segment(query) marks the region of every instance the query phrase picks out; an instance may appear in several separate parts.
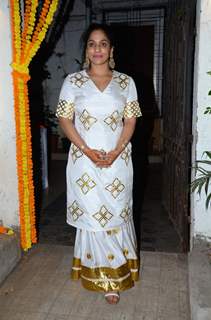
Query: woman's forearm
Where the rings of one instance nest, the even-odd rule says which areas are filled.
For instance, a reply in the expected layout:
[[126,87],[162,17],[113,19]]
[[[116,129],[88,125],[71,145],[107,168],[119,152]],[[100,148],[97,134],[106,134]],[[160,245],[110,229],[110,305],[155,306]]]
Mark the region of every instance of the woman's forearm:
[[116,146],[115,150],[119,153],[121,153],[124,149],[131,139],[135,129],[136,122],[136,118],[129,118],[124,120],[124,124],[122,132]]
[[[72,121],[68,119],[60,117],[59,120],[60,125],[67,138],[86,154],[89,155],[90,151],[90,149],[86,144],[84,140],[81,137],[75,127]],[[115,153],[120,154],[124,149],[131,139],[135,129],[136,122],[136,118],[131,118],[129,119],[125,119],[123,129],[119,139],[115,148]]]
[[85,142],[81,137],[75,127],[72,121],[68,119],[61,117],[59,119],[59,123],[63,131],[68,139],[75,145],[79,148],[84,150],[88,147]]
[[66,136],[69,140],[73,143],[94,163],[98,166],[101,167],[108,167],[107,162],[104,158],[101,152],[101,151],[96,150],[88,147],[85,142],[80,135],[74,125],[72,121],[68,119],[60,117],[59,120],[60,125]]

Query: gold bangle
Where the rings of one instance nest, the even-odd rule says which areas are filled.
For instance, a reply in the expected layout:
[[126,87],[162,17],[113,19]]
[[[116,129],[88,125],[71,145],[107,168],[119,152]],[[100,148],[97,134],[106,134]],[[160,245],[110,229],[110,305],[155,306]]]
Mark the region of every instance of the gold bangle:
[[85,145],[82,145],[79,147],[81,151],[84,151],[85,147]]
[[127,141],[126,143],[122,143],[122,148],[125,149],[127,145]]

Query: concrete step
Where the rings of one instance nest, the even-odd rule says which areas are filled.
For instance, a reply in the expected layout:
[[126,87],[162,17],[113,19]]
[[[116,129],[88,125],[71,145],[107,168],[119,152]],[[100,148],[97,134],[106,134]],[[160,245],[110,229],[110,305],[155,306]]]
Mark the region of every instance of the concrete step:
[[15,267],[21,258],[21,251],[18,234],[14,233],[13,235],[1,234],[0,235],[0,285],[3,281]]
[[204,240],[198,237],[194,239],[194,245],[192,250],[189,254],[188,261],[189,259],[189,284],[190,296],[191,316],[191,320],[211,320],[211,243]]

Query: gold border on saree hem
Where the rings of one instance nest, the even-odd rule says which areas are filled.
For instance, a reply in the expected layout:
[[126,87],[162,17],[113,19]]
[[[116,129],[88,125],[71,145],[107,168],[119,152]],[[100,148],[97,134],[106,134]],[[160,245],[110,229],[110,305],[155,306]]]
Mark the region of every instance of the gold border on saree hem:
[[84,277],[91,278],[96,279],[94,278],[103,279],[108,278],[118,279],[125,276],[129,272],[133,273],[139,270],[139,260],[133,259],[128,259],[126,263],[118,268],[102,267],[91,268],[84,266],[80,264],[80,259],[76,258],[73,258],[73,271],[75,267],[76,268],[80,268],[81,266],[81,273]]
[[131,276],[131,273],[129,272],[124,276],[122,277],[117,279],[109,278],[110,279],[106,278],[99,278],[101,279],[96,278],[92,279],[94,278],[89,278],[87,277],[82,274],[81,273],[81,278],[85,279],[86,280],[93,282],[101,281],[102,282],[106,282],[110,281],[113,282],[121,282]]
[[133,281],[138,281],[139,279],[139,272],[137,271],[138,272],[131,271],[131,276]]
[[81,270],[76,270],[72,269],[71,272],[71,279],[75,280],[79,280],[81,277]]
[[103,267],[89,268],[85,266],[82,266],[81,263],[81,259],[79,258],[73,257],[73,261],[72,266],[75,267],[81,267],[93,270],[97,270],[102,269],[106,271],[111,270],[117,270],[127,265],[128,265],[130,269],[139,269],[140,265],[139,259],[127,259],[127,262],[123,265],[117,268],[113,269],[112,269],[108,267]]
[[96,280],[98,281],[90,281],[83,278],[81,279],[83,287],[89,290],[94,291],[102,292],[115,291],[123,291],[133,287],[134,286],[134,282],[132,278],[132,276],[130,276],[120,282],[110,280],[106,281]]
[[75,267],[80,267],[81,269],[81,259],[79,258],[73,257],[73,261],[72,266]]
[[[91,283],[96,282],[94,283],[98,282],[102,283],[103,281],[109,283],[116,283],[120,282],[120,279],[112,279],[114,278],[104,276],[104,280],[103,278],[95,279],[88,278],[84,276],[83,275],[83,271],[80,269],[77,270],[73,269],[71,271],[71,279],[75,280],[79,280],[80,279],[89,281]],[[132,281],[138,281],[139,279],[139,271],[130,270],[128,274],[129,274]],[[87,280],[88,279],[90,280]]]

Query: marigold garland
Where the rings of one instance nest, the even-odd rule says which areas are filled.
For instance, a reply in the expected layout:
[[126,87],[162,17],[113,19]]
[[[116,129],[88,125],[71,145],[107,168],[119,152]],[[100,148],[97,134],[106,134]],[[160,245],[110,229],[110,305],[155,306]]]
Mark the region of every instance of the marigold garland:
[[47,30],[53,19],[54,14],[57,8],[59,0],[45,0],[38,19],[37,14],[38,0],[25,0],[23,31],[21,25],[21,10],[19,0],[10,0],[11,21],[13,60],[11,65],[13,69],[12,76],[13,76],[14,96],[15,119],[16,127],[16,145],[18,181],[20,218],[21,234],[21,245],[24,250],[31,248],[32,244],[37,242],[35,222],[35,206],[34,195],[33,172],[32,156],[31,135],[29,108],[28,88],[27,83],[30,78],[29,71],[29,64],[36,53],[45,37]]

